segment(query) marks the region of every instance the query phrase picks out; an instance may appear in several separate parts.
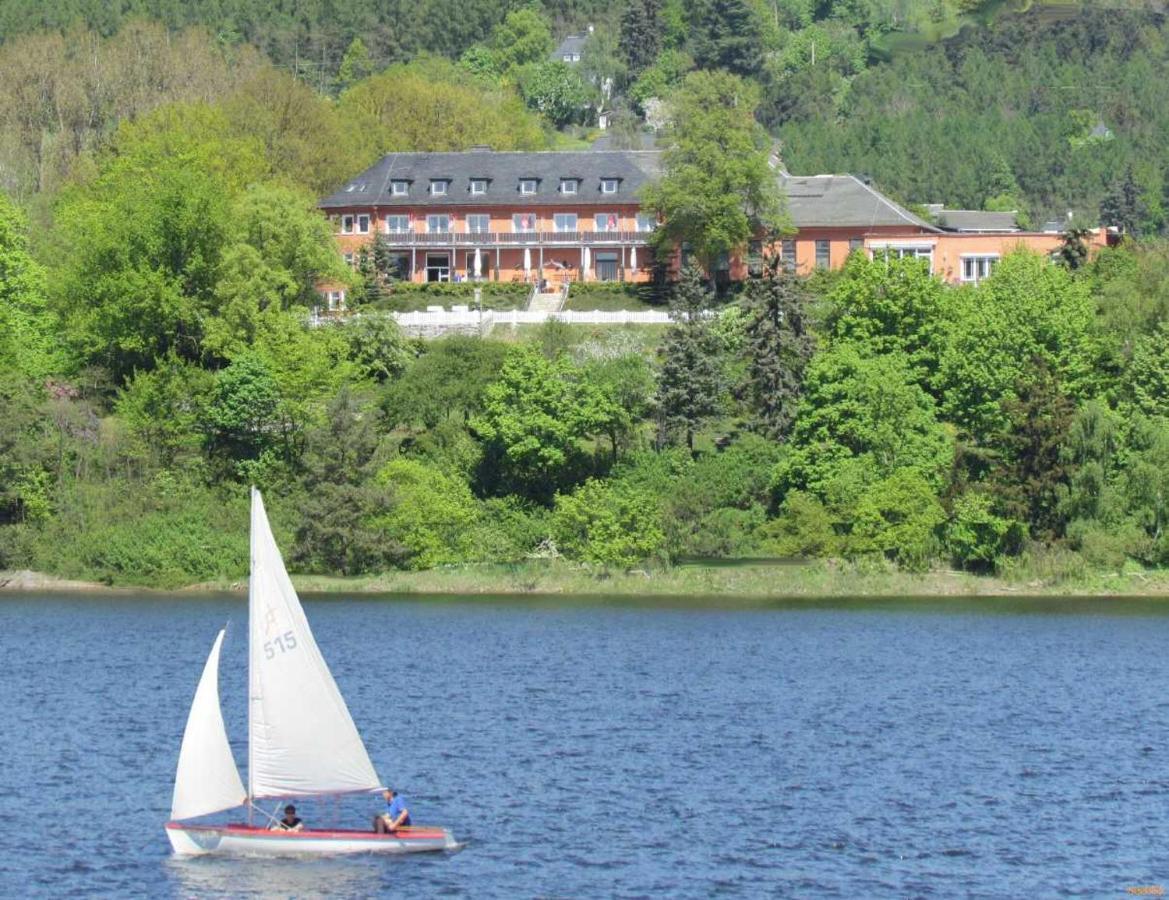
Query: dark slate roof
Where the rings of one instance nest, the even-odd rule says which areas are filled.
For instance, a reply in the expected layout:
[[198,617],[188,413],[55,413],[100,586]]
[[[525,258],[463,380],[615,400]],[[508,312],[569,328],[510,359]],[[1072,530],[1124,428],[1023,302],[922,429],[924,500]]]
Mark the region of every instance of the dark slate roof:
[[793,176],[782,172],[779,176],[780,189],[786,194],[788,212],[795,228],[834,227],[914,226],[936,233],[939,229],[910,212],[852,175]]
[[[659,174],[661,153],[653,151],[568,151],[500,152],[474,150],[463,152],[396,153],[388,155],[319,203],[323,209],[375,205],[384,207],[490,205],[509,204],[540,205],[637,203],[640,188]],[[580,179],[576,195],[560,194],[561,178]],[[430,180],[449,180],[446,195],[430,196]],[[536,194],[519,194],[520,179],[538,179]],[[390,183],[400,180],[409,182],[408,196],[392,196]],[[486,194],[470,194],[471,179],[488,179]],[[602,194],[601,179],[618,178],[617,193]]]
[[565,55],[579,55],[583,53],[583,50],[588,38],[588,34],[570,34],[565,37],[557,48],[550,54],[550,59],[557,61],[564,61]]
[[947,230],[961,232],[1010,232],[1019,230],[1016,212],[994,212],[974,210],[961,210],[941,209],[938,214],[938,225]]

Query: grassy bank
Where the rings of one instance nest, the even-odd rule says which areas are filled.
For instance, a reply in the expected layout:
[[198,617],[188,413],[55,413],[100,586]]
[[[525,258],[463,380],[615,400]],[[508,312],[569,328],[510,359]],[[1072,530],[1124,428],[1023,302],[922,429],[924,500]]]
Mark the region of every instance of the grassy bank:
[[[398,571],[352,578],[311,575],[293,575],[298,591],[334,594],[391,593],[449,595],[602,595],[614,597],[688,597],[698,601],[750,601],[790,597],[801,598],[887,597],[1106,596],[1169,597],[1169,571],[1009,579],[944,570],[917,574],[830,561],[784,565],[742,563],[731,566],[687,565],[606,575],[560,561],[534,561],[513,565],[470,565],[415,572]],[[107,585],[81,581],[68,581],[37,573],[0,573],[0,591],[68,590],[73,591],[107,591]],[[186,587],[185,592],[246,591],[246,579],[220,580]],[[114,590],[134,589],[133,584],[116,584]]]

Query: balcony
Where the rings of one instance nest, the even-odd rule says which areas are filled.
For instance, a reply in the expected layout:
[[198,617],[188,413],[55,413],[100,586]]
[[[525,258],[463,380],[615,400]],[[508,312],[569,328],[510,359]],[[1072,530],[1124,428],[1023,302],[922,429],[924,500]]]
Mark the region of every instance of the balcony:
[[383,240],[392,247],[423,247],[427,246],[448,247],[550,247],[611,245],[616,246],[646,246],[653,232],[647,231],[542,231],[537,232],[503,233],[481,233],[444,232],[430,233],[402,232],[382,233]]

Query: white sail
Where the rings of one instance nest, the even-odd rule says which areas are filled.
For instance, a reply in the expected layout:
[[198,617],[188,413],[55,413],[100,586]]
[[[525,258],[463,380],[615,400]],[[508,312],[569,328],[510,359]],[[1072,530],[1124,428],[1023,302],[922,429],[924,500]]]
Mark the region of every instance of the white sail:
[[251,567],[249,617],[250,622],[249,795],[254,798],[340,793],[376,789],[381,785],[344,701],[314,639],[271,532],[260,493],[253,488],[251,519]]
[[172,803],[171,819],[178,820],[205,815],[242,805],[246,799],[246,794],[228,742],[219,700],[218,685],[219,655],[226,631],[221,630],[215,640],[194,696],[180,750]]

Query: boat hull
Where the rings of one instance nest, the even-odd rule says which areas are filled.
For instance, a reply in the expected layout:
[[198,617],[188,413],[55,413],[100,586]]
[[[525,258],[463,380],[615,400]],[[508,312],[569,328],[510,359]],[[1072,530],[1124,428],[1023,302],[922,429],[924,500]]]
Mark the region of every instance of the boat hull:
[[170,822],[164,827],[175,854],[185,856],[210,855],[290,856],[377,853],[399,854],[453,850],[459,847],[448,829],[435,827],[410,827],[391,834],[343,830],[287,832],[242,825],[204,826]]

